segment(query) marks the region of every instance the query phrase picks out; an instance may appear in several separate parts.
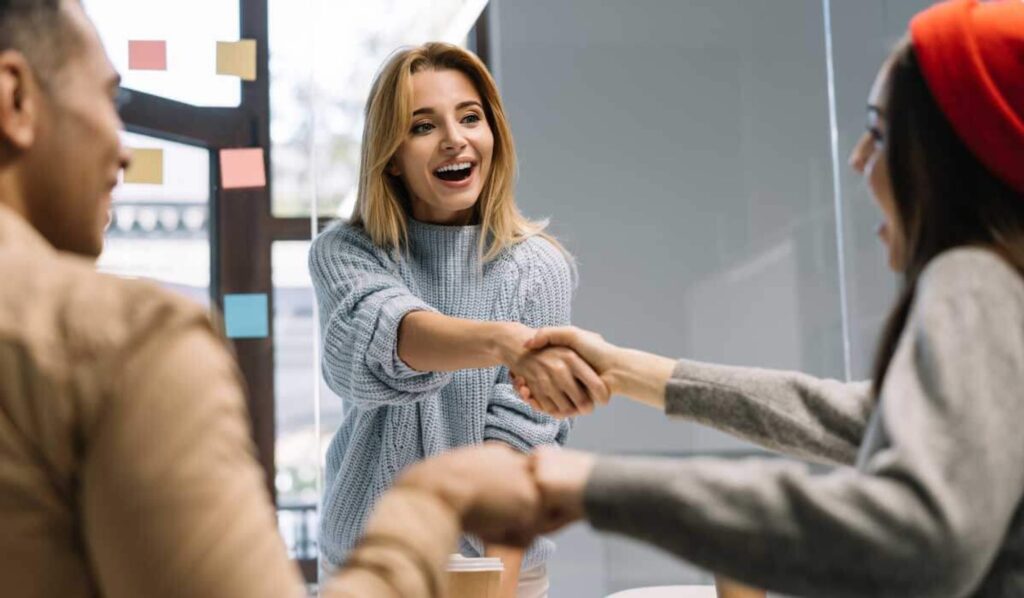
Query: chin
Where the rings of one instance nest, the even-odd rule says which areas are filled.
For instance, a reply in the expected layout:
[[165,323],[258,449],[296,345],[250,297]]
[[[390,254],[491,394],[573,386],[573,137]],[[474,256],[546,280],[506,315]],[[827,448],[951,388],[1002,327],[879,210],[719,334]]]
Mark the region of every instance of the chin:
[[72,252],[89,259],[97,259],[103,252],[105,244],[105,239],[102,233],[92,237],[81,239],[77,244],[77,248],[71,250]]
[[99,258],[103,251],[104,245],[102,241],[86,244],[79,248],[68,250],[86,259],[95,260]]
[[898,274],[903,273],[905,269],[901,255],[897,251],[890,249],[888,256],[888,263],[890,270]]

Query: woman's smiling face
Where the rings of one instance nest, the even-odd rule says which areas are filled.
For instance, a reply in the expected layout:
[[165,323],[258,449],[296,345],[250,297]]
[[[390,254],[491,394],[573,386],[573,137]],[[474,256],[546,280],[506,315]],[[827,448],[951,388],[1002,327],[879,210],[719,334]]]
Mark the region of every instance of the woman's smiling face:
[[393,157],[388,169],[389,174],[400,178],[408,191],[413,219],[440,224],[468,224],[490,172],[494,141],[493,134],[487,121],[480,96],[470,79],[459,70],[422,70],[412,75],[412,124],[406,138]]

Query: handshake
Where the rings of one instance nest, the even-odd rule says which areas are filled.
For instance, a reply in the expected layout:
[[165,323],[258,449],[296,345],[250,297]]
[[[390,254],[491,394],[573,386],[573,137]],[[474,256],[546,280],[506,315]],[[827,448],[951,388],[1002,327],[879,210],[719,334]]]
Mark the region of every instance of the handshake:
[[583,491],[596,459],[590,454],[550,447],[540,447],[530,455],[523,455],[497,442],[458,449],[410,466],[396,481],[396,488],[410,488],[433,493],[450,506],[457,515],[465,532],[475,534],[487,543],[525,548],[536,536],[554,531],[584,517]]
[[507,362],[512,382],[521,398],[537,410],[559,418],[591,413],[597,406],[608,404],[611,395],[625,392],[628,376],[624,367],[628,351],[607,342],[598,334],[570,326],[537,330],[527,329],[528,338]]

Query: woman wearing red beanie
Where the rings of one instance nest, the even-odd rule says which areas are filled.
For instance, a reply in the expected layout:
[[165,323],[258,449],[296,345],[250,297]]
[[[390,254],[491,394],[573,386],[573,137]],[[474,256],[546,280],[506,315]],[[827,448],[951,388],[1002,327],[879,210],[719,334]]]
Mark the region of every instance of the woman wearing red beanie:
[[[673,360],[612,345],[593,333],[571,328],[541,330],[530,346],[566,345],[589,361],[613,391],[679,416],[713,426],[786,454],[841,465],[828,473],[815,475],[799,464],[774,460],[664,460],[598,457],[570,451],[540,450],[532,459],[553,528],[584,517],[597,529],[627,534],[656,544],[701,566],[751,584],[791,594],[821,596],[1024,596],[1024,1],[955,0],[933,6],[912,20],[909,37],[885,63],[869,98],[868,130],[851,155],[851,167],[863,174],[886,219],[879,233],[888,248],[890,265],[902,275],[903,287],[878,348],[873,382],[844,383],[792,373]],[[525,399],[542,408],[526,387],[519,388]]]

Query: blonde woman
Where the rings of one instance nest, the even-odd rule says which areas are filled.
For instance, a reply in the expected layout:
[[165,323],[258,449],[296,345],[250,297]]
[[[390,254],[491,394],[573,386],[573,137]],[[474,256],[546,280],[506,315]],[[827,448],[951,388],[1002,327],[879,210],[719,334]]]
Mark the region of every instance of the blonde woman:
[[[560,348],[533,354],[523,347],[536,328],[568,323],[574,271],[562,247],[518,211],[512,195],[516,153],[495,82],[477,56],[448,44],[432,43],[394,53],[379,73],[368,98],[357,203],[352,221],[333,225],[315,240],[309,262],[321,313],[324,377],[345,403],[345,418],[329,448],[321,533],[322,556],[328,569],[339,565],[356,540],[376,499],[390,486],[400,470],[420,459],[466,445],[497,441],[526,452],[539,445],[566,442],[570,422],[535,411],[519,399],[509,380],[510,371],[537,384],[538,392],[566,413],[589,410],[609,397],[602,380],[571,350]],[[524,552],[510,553],[464,537],[459,550],[467,556],[498,555],[504,558],[507,573],[504,595],[534,596],[547,595],[546,561],[554,548],[549,540],[541,539]]]

